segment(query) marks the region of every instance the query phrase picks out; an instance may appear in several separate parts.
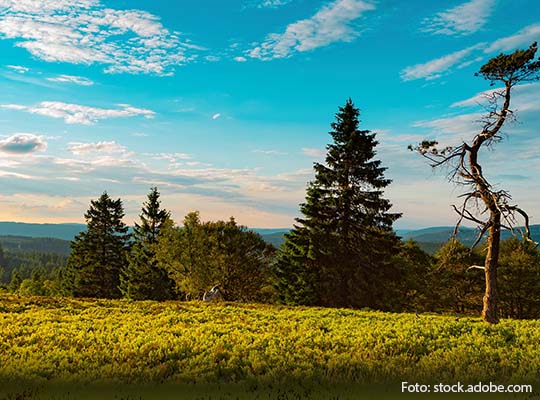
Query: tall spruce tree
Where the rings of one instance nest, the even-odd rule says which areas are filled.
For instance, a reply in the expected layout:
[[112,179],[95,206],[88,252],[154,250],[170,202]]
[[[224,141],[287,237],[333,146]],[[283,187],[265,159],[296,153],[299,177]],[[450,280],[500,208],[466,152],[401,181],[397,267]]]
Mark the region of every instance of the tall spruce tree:
[[77,235],[71,244],[71,253],[68,259],[64,279],[64,283],[67,293],[77,297],[120,298],[121,294],[119,289],[120,279],[120,271],[125,268],[130,245],[130,235],[127,227],[122,221],[124,214],[121,198],[113,201],[105,191],[98,200],[93,200],[85,216],[87,224],[87,230]]
[[143,205],[140,224],[135,224],[133,237],[134,241],[128,264],[121,274],[120,290],[125,297],[137,300],[165,300],[174,298],[174,282],[168,275],[167,271],[159,267],[155,258],[155,248],[162,226],[170,216],[169,211],[161,208],[159,198],[160,194],[155,186],[149,192],[147,200]]
[[383,190],[391,181],[384,178],[384,170],[380,161],[374,159],[377,142],[374,134],[367,130],[359,130],[359,111],[349,99],[336,115],[336,121],[331,124],[333,143],[327,146],[326,164],[314,164],[315,180],[309,183],[305,203],[301,205],[302,218],[298,218],[294,228],[287,236],[276,263],[278,283],[277,287],[284,302],[295,304],[311,304],[329,306],[390,308],[385,301],[390,295],[386,289],[388,281],[396,279],[397,268],[393,268],[390,259],[398,240],[392,230],[392,224],[401,215],[388,212],[391,207],[390,202],[383,198]]

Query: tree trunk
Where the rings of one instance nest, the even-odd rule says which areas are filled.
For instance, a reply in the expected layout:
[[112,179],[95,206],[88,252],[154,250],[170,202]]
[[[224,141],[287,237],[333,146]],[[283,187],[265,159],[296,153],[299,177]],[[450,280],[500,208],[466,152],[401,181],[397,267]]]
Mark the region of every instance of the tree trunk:
[[499,323],[498,314],[497,274],[498,261],[499,257],[500,237],[500,233],[501,229],[500,224],[501,217],[500,213],[492,214],[492,224],[489,230],[487,253],[485,261],[485,284],[486,282],[485,294],[483,298],[483,306],[482,317],[485,322],[495,324]]

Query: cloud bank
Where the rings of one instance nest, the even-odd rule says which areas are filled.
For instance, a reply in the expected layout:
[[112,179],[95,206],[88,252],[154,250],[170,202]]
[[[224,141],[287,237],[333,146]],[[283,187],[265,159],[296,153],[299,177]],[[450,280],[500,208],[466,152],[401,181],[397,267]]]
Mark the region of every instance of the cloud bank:
[[167,75],[173,74],[173,67],[185,64],[194,59],[199,48],[175,32],[171,32],[163,26],[155,15],[137,9],[123,10],[108,8],[98,0],[0,0],[0,9],[3,10],[0,19],[0,39],[10,39],[15,41],[15,45],[25,49],[37,58],[50,62],[63,62],[75,64],[104,64],[106,73],[121,73]]

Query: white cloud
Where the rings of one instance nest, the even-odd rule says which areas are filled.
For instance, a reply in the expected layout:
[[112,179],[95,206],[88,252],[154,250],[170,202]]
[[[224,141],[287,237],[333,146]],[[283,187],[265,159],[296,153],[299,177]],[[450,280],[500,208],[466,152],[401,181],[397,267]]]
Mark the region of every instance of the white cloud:
[[287,153],[276,150],[269,150],[255,149],[257,150],[253,150],[253,154],[254,153],[269,155],[287,155]]
[[36,57],[49,62],[64,62],[78,64],[89,64],[100,63],[106,65],[105,72],[112,73],[147,73],[159,75],[171,75],[174,66],[182,65],[194,59],[201,48],[180,37],[178,33],[167,30],[155,15],[139,10],[119,10],[108,8],[98,0],[0,0],[0,8],[2,12],[0,19],[0,39],[16,39],[16,46],[24,48]]
[[45,78],[49,81],[65,83],[70,83],[78,85],[86,86],[90,86],[95,85],[93,81],[87,78],[78,76],[66,75],[60,75],[56,77]]
[[189,160],[192,158],[191,155],[184,153],[145,153],[144,155],[156,160],[164,160],[168,161],[172,163],[174,162],[178,162],[180,160]]
[[187,161],[189,162],[185,162],[185,165],[189,167],[210,167],[213,165],[209,163],[205,163],[197,161]]
[[79,0],[75,4],[73,0],[0,0],[0,6],[14,12],[22,12],[36,14],[45,11],[49,12],[58,11],[65,11],[71,9],[76,4],[78,8],[86,9],[93,7],[99,4],[99,0]]
[[472,0],[465,3],[442,12],[437,13],[434,17],[423,20],[426,26],[423,30],[430,33],[446,35],[468,35],[476,32],[482,28],[487,22],[493,10],[494,6],[495,0]]
[[47,144],[42,136],[32,134],[22,133],[17,133],[3,140],[0,140],[0,152],[6,153],[17,154],[26,154],[46,150]]
[[79,155],[91,153],[107,153],[111,154],[116,153],[122,153],[126,152],[126,148],[119,144],[114,141],[107,142],[85,143],[74,142],[68,144],[68,150],[75,155]]
[[27,108],[26,106],[14,104],[7,104],[0,106],[5,109],[18,110],[26,110]]
[[513,50],[518,47],[523,46],[527,47],[535,41],[540,41],[540,24],[534,24],[526,27],[522,29],[514,35],[499,39],[494,42],[488,47],[485,50],[486,53],[499,52],[509,51]]
[[431,131],[431,138],[438,139],[445,138],[444,145],[455,145],[460,143],[465,138],[471,137],[471,135],[477,132],[481,127],[480,119],[482,118],[482,113],[471,113],[454,116],[424,121],[419,121],[413,124],[414,127],[426,128]]
[[0,178],[14,178],[18,180],[19,179],[32,180],[41,179],[39,178],[41,177],[24,174],[17,173],[15,172],[11,172],[0,170]]
[[282,34],[269,34],[264,41],[246,53],[249,57],[265,60],[290,57],[297,52],[305,52],[337,42],[349,42],[357,38],[360,34],[358,28],[352,24],[362,16],[364,12],[376,9],[374,5],[362,0],[336,0],[318,11],[313,17],[290,24]]
[[11,69],[19,73],[23,74],[29,71],[29,68],[23,66],[13,65],[7,65],[7,68]]
[[221,116],[221,114],[219,113],[217,113],[213,115],[212,118],[214,120],[216,120],[220,118]]
[[246,62],[247,60],[246,58],[242,56],[237,56],[239,57],[235,57],[234,60],[237,62]]
[[276,8],[290,3],[293,0],[263,0],[256,5],[257,8]]
[[478,106],[487,102],[487,100],[493,96],[493,94],[501,92],[501,88],[493,89],[481,92],[470,98],[460,101],[454,103],[449,107],[463,107]]
[[317,149],[311,148],[302,148],[302,153],[305,155],[313,157],[323,157],[326,155],[326,151],[324,150]]
[[[414,127],[427,128],[430,132],[430,139],[435,139],[445,143],[442,145],[457,145],[464,139],[468,139],[481,130],[484,123],[483,119],[486,115],[485,106],[488,106],[488,98],[492,94],[502,89],[496,88],[479,93],[467,99],[451,104],[452,108],[474,107],[462,114],[454,115],[431,120],[419,121],[413,124]],[[531,136],[536,139],[535,133],[540,121],[537,116],[540,109],[540,83],[531,83],[515,86],[512,91],[511,108],[520,124],[516,124],[509,121],[503,126],[506,133],[521,133],[523,137]]]
[[439,78],[446,72],[453,67],[461,63],[475,51],[481,48],[485,47],[485,43],[481,43],[467,48],[430,61],[428,62],[407,67],[401,71],[401,76],[402,80],[407,81],[415,80],[419,79],[432,80]]
[[[514,113],[522,111],[540,110],[540,83],[529,83],[518,85],[513,87],[512,92],[511,107]],[[450,107],[485,107],[489,106],[489,100],[497,93],[504,94],[504,88],[497,88],[495,89],[487,90],[479,93],[470,98],[454,103]]]
[[[407,67],[401,71],[401,77],[403,81],[408,81],[420,79],[431,80],[438,79],[454,67],[460,69],[477,62],[483,61],[483,55],[500,51],[511,51],[519,47],[528,47],[533,41],[540,41],[540,24],[534,24],[526,27],[513,35],[499,39],[494,42],[490,45],[486,43],[480,43],[470,47],[424,63]],[[477,55],[480,50],[483,50],[480,56]]]
[[155,112],[145,109],[136,108],[126,104],[119,104],[120,109],[104,109],[60,102],[45,101],[36,106],[27,106],[14,104],[0,105],[1,108],[25,111],[34,114],[46,116],[53,118],[63,119],[68,124],[75,124],[90,125],[100,120],[112,118],[130,117],[137,116],[143,116],[146,118],[154,118]]

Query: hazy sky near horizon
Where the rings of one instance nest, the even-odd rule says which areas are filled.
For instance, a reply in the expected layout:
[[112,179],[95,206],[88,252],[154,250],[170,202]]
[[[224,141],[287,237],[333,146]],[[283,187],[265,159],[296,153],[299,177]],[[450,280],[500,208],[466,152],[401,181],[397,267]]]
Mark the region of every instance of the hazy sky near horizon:
[[[313,162],[323,160],[336,110],[350,97],[361,110],[361,127],[378,133],[378,155],[393,182],[385,194],[404,216],[395,226],[405,228],[453,224],[456,219],[450,206],[461,192],[446,181],[445,171],[433,172],[423,159],[406,148],[427,137],[450,145],[472,137],[478,125],[480,93],[490,89],[489,83],[473,74],[491,57],[540,41],[540,2],[533,0],[406,1],[394,0],[204,0],[198,1],[128,0],[0,0],[0,81],[0,220],[28,222],[82,222],[90,201],[104,192],[123,199],[129,225],[133,223],[151,185],[159,188],[165,206],[179,223],[190,210],[199,210],[203,220],[236,218],[239,223],[253,227],[290,227],[305,196],[306,183],[313,178]],[[507,126],[504,142],[481,154],[488,179],[511,192],[516,203],[529,212],[533,223],[540,223],[540,82],[516,86],[512,103],[519,122]]]

